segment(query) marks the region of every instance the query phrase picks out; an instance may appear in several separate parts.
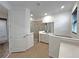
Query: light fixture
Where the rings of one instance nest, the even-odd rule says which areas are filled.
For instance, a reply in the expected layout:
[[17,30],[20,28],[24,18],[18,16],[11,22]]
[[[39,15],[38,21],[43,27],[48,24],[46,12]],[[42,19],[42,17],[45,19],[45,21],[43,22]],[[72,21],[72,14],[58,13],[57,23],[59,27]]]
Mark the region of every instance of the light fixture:
[[64,5],[62,5],[61,8],[62,10],[64,7]]
[[31,20],[33,20],[32,16],[30,19]]
[[47,14],[48,13],[44,13],[45,17]]
[[45,16],[42,21],[44,23],[48,23],[53,22],[54,18],[55,17],[49,16]]
[[33,16],[33,14],[30,15]]

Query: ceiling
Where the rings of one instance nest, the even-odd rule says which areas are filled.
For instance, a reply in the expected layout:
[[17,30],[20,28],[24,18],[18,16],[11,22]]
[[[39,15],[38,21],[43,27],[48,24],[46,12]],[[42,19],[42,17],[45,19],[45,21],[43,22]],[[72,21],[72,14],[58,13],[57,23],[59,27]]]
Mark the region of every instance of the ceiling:
[[[8,3],[12,6],[16,6],[29,8],[31,11],[31,13],[35,16],[32,16],[36,18],[44,16],[44,13],[48,13],[48,15],[52,15],[58,13],[67,11],[71,11],[73,6],[75,2],[76,1],[9,1]],[[62,11],[60,7],[63,5],[66,7],[63,9]]]

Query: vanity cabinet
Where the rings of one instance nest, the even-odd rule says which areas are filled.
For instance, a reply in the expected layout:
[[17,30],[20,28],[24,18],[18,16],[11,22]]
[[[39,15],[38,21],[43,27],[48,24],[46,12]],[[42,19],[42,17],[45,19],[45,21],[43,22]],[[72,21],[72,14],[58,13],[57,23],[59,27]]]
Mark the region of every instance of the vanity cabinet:
[[48,37],[47,33],[39,33],[39,42],[49,43],[48,42]]

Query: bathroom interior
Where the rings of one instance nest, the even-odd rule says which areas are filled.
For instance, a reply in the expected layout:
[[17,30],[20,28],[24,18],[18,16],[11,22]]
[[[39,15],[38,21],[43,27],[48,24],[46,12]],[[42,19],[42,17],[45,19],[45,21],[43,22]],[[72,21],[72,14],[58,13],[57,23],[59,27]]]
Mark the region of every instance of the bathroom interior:
[[[55,12],[55,14],[51,16],[46,13],[43,14],[45,15],[39,18],[35,18],[37,19],[33,18],[34,14],[33,16],[31,12],[31,20],[30,18],[31,22],[31,32],[33,32],[34,36],[34,40],[35,38],[34,42],[36,43],[41,42],[45,44],[49,45],[49,56],[52,57],[61,57],[59,58],[66,57],[64,58],[69,57],[77,57],[79,56],[75,54],[79,52],[78,51],[77,49],[79,49],[77,44],[78,44],[79,41],[75,41],[78,40],[79,36],[78,38],[78,2],[74,2],[73,5],[70,10],[69,10],[62,12],[60,10],[60,12],[56,14]],[[63,10],[64,6],[63,7],[62,5],[61,10]],[[74,50],[75,51],[72,50],[73,48]],[[66,55],[67,54],[69,55]]]
[[[42,20],[31,20],[31,32],[33,32],[34,36],[34,42],[36,43],[40,42],[40,38],[39,40],[40,37],[39,36],[41,32],[44,33],[53,33],[54,31],[53,26],[54,28],[54,22],[51,22],[43,23]],[[46,43],[46,42],[41,41],[41,42]],[[47,17],[49,17],[48,15]],[[52,29],[51,27],[52,25]],[[47,38],[47,40],[48,40],[48,39]]]
[[[77,4],[78,3],[74,2],[72,8],[69,8],[71,9],[63,12],[61,12],[64,8],[62,5],[63,9],[62,7],[60,12],[62,13],[56,13],[58,14],[55,13],[54,15],[50,16],[50,14],[44,13],[44,16],[43,16],[36,18],[34,17],[33,13],[31,13],[30,17],[31,15],[30,22],[31,20],[30,26],[31,30],[29,31],[33,32],[34,36],[34,40],[35,42],[39,42],[40,41],[41,43],[42,41],[39,40],[41,39],[42,40],[45,38],[42,39],[40,36],[40,34],[51,34],[62,37],[67,37],[72,38],[72,34],[73,35],[76,35],[78,30],[77,29],[78,25],[77,27],[77,21],[78,23],[77,18],[77,8],[78,10]],[[63,27],[67,27],[65,28],[63,30]],[[43,42],[43,43],[47,43],[45,42]],[[76,38],[75,36],[73,37]],[[71,14],[73,15],[70,15]],[[59,19],[61,20],[58,20]]]
[[[37,2],[39,1],[32,2],[34,1],[30,2],[15,2],[17,1],[10,2],[9,0],[8,4],[10,4],[12,8],[13,9],[7,10],[1,5],[0,8],[0,12],[1,10],[0,15],[0,57],[10,57],[11,59],[11,56],[15,58],[16,54],[18,56],[20,53],[17,52],[23,52],[27,50],[27,51],[33,47],[39,44],[40,43],[47,45],[46,48],[48,48],[48,50],[46,49],[48,53],[48,55],[42,57],[62,58],[79,58],[79,50],[78,52],[79,48],[79,16],[78,18],[79,14],[78,10],[79,8],[79,2],[77,1],[54,1],[50,2],[44,1],[43,2],[41,1]],[[35,57],[38,55],[40,54],[36,54]],[[26,56],[22,55],[27,58],[27,56],[25,55]],[[40,47],[41,49],[43,48],[41,47]],[[38,51],[40,51],[39,49]],[[13,56],[12,54],[13,52]],[[41,58],[40,56],[39,58]]]

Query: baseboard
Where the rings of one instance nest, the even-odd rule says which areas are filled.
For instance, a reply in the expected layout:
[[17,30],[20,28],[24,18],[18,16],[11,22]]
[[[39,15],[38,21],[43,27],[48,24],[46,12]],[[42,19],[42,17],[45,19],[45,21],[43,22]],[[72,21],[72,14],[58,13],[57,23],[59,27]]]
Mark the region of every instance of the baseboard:
[[41,41],[39,42],[41,43],[48,44],[48,43]]
[[49,56],[49,58],[55,58],[50,56]]

